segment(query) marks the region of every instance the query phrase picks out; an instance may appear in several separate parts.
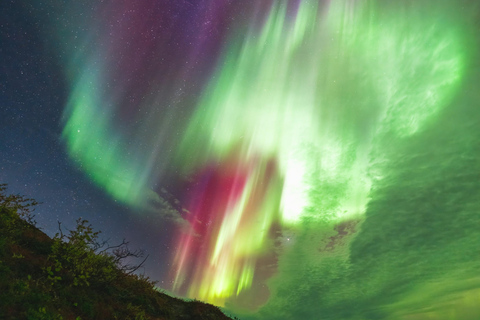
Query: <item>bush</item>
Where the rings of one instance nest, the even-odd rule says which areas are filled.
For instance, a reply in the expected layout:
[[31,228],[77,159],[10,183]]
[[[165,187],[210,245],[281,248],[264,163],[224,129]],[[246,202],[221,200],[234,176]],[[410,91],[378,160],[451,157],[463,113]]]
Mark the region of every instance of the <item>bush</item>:
[[[202,308],[178,307],[186,302],[158,293],[154,288],[154,282],[147,277],[137,275],[132,273],[140,268],[149,256],[145,257],[140,264],[132,265],[124,263],[132,258],[143,258],[142,250],[131,251],[125,239],[118,245],[111,246],[105,241],[99,241],[100,232],[94,230],[87,220],[79,219],[74,229],[64,233],[59,222],[59,232],[52,239],[35,227],[33,216],[35,201],[16,195],[6,195],[6,185],[0,183],[0,319],[134,319],[138,320],[156,318],[170,319],[175,318],[205,318],[199,316],[199,312],[207,312],[208,307]],[[215,316],[207,319],[228,319]]]

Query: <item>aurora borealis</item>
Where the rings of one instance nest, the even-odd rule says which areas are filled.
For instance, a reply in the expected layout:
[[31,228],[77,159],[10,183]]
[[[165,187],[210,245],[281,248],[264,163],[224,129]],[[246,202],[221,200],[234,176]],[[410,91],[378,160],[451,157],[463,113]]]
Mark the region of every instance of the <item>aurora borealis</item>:
[[[288,17],[285,3],[275,3],[260,31],[255,30],[238,49],[228,49],[215,80],[208,87],[187,129],[179,154],[180,161],[187,156],[187,168],[202,168],[212,162],[220,164],[217,169],[222,178],[215,177],[212,183],[223,192],[210,194],[209,186],[200,186],[205,195],[194,195],[201,209],[197,212],[196,203],[192,204],[191,225],[213,220],[212,226],[188,235],[182,240],[177,281],[187,267],[195,264],[194,279],[188,294],[217,303],[223,299],[250,287],[254,275],[255,261],[269,243],[268,235],[274,223],[293,228],[307,219],[312,223],[333,225],[352,218],[362,219],[373,179],[368,174],[369,164],[383,156],[381,141],[384,136],[394,139],[410,137],[443,107],[460,79],[465,61],[460,42],[455,36],[455,30],[444,30],[433,21],[418,21],[419,26],[404,28],[403,21],[416,21],[407,14],[388,22],[404,32],[401,37],[373,17],[376,8],[362,8],[361,3],[337,2],[331,3],[322,17],[315,2],[300,2],[297,10]],[[201,244],[211,247],[200,260],[190,246],[200,231]],[[216,197],[215,205],[226,200],[224,206],[203,208],[205,197]],[[346,24],[345,12],[352,11],[360,16]],[[430,45],[432,34],[438,37],[436,46]],[[412,71],[399,73],[408,63]],[[430,26],[422,36],[425,25]],[[336,79],[338,74],[344,74],[343,78]],[[328,44],[321,40],[331,38]],[[340,34],[332,38],[331,32]],[[328,197],[337,198],[334,203]],[[417,83],[412,88],[413,78]]]
[[157,253],[162,263],[159,287],[180,296],[216,304],[243,319],[476,319],[480,317],[480,184],[479,175],[480,144],[479,47],[479,8],[473,1],[347,0],[244,1],[202,0],[195,1],[143,0],[132,1],[51,4],[52,17],[39,14],[44,36],[65,77],[66,96],[62,104],[59,140],[71,167],[83,173],[96,192],[106,195],[105,202],[125,205],[131,220],[140,221],[156,232],[165,234],[164,243],[149,243],[149,247],[166,247],[168,252]]

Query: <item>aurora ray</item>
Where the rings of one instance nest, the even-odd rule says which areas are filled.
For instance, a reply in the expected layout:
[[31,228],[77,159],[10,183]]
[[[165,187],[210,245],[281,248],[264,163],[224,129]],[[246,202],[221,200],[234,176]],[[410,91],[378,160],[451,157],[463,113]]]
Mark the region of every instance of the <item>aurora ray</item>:
[[[463,73],[465,61],[459,30],[440,24],[433,14],[422,16],[411,10],[399,15],[380,16],[375,1],[335,1],[320,7],[316,1],[302,1],[294,16],[290,16],[286,2],[275,2],[261,30],[253,30],[243,43],[238,44],[234,36],[194,114],[178,152],[178,162],[182,164],[184,172],[198,177],[199,173],[212,167],[222,178],[208,182],[219,185],[199,188],[208,193],[211,188],[234,190],[222,196],[217,194],[198,196],[194,190],[190,206],[190,223],[195,226],[213,223],[213,227],[184,234],[179,241],[180,250],[176,257],[175,288],[189,283],[188,295],[219,304],[251,286],[258,259],[266,252],[273,250],[272,239],[267,236],[277,222],[288,229],[306,222],[332,226],[346,220],[361,219],[366,207],[372,182],[370,167],[373,162],[380,161],[386,152],[385,139],[402,140],[414,135],[440,112],[454,93]],[[265,194],[263,187],[271,183],[272,175],[266,179],[262,173],[271,162],[275,164],[274,179],[277,185]],[[199,209],[206,197],[213,197],[226,205]],[[230,181],[242,181],[240,189],[225,186],[221,180],[231,176]],[[376,171],[377,178],[383,173]]]
[[[364,305],[377,300],[371,318],[377,318],[380,311],[401,316],[416,308],[414,301],[436,286],[419,281],[401,293],[402,299],[394,303],[381,300],[384,287],[395,286],[395,271],[405,267],[377,244],[388,238],[378,225],[399,235],[402,216],[411,217],[429,204],[409,205],[412,192],[397,200],[394,192],[410,188],[417,191],[419,180],[435,181],[423,154],[414,148],[419,139],[437,143],[443,139],[425,137],[432,132],[440,136],[440,120],[452,115],[452,123],[462,133],[464,119],[451,106],[469,73],[473,52],[467,15],[451,1],[428,2],[363,0],[242,2],[238,4],[221,0],[153,5],[147,0],[119,5],[109,3],[93,29],[65,63],[71,91],[64,113],[63,139],[71,158],[105,193],[142,213],[154,203],[168,203],[156,193],[165,185],[181,186],[174,220],[182,222],[172,242],[170,282],[175,293],[238,309],[259,310],[257,316],[267,319],[295,318],[304,298],[315,306],[304,313],[311,316],[321,309],[327,318],[343,311],[347,320],[360,317],[340,308],[343,300]],[[457,283],[466,292],[457,303],[469,305],[468,298],[478,296],[477,280],[472,276],[476,261],[463,271],[457,250],[472,243],[462,239],[442,247],[455,259],[445,261],[431,253],[438,249],[405,254],[406,258],[432,255],[432,262],[412,266],[412,271],[424,276],[434,263],[453,267],[453,273],[429,278],[453,289]],[[446,161],[464,163],[476,169],[469,152],[478,146],[472,141],[459,147],[450,145],[458,157],[445,156]],[[400,208],[378,209],[388,199]],[[180,37],[172,31],[192,20]],[[311,293],[291,300],[296,289]],[[247,20],[244,24],[226,18],[230,15]],[[389,245],[393,248],[404,240],[400,235]],[[160,31],[149,39],[157,20]],[[376,263],[368,252],[376,252],[381,259]],[[405,162],[418,171],[414,174],[405,169]],[[427,146],[432,154],[443,146]],[[458,214],[473,220],[461,207]],[[469,182],[470,194],[476,185]],[[413,183],[403,181],[402,173]],[[465,169],[461,177],[472,173]],[[391,187],[394,179],[399,189]]]
[[[63,62],[72,89],[64,111],[62,136],[70,156],[81,170],[85,171],[93,181],[115,199],[138,209],[148,208],[153,203],[165,203],[156,193],[155,186],[161,184],[171,171],[171,154],[176,145],[182,125],[181,114],[189,112],[186,100],[191,99],[192,92],[185,93],[185,87],[195,86],[199,71],[191,71],[186,66],[204,62],[205,58],[195,54],[198,50],[205,54],[215,53],[217,44],[210,45],[203,35],[217,28],[220,22],[204,24],[204,20],[214,20],[220,7],[217,3],[197,8],[192,6],[182,7],[171,5],[170,11],[147,0],[133,2],[120,5],[108,2],[100,5],[95,15],[90,19],[80,19],[79,28],[85,31],[80,44],[73,42],[61,49],[71,53]],[[200,35],[196,42],[189,39],[188,31],[193,25],[185,28],[185,34],[168,32],[169,28],[174,29],[182,26],[184,16],[193,16],[192,23],[202,24],[202,28],[194,28]],[[167,45],[171,42],[184,49],[181,55]],[[179,62],[173,66],[168,62],[173,59]],[[71,3],[73,11],[81,10]],[[177,12],[173,17],[168,13]]]

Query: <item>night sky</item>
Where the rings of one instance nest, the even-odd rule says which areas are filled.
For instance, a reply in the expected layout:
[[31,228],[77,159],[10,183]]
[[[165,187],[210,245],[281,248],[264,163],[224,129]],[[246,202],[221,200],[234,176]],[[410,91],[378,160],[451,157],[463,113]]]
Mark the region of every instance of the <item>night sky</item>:
[[9,191],[31,197],[42,203],[36,210],[37,225],[52,237],[57,231],[57,221],[72,229],[79,216],[90,221],[113,244],[127,238],[133,248],[142,248],[149,256],[143,272],[158,282],[158,287],[177,296],[208,301],[243,319],[336,319],[367,320],[480,319],[480,26],[480,9],[474,0],[390,0],[194,0],[0,1],[0,182],[9,184]]

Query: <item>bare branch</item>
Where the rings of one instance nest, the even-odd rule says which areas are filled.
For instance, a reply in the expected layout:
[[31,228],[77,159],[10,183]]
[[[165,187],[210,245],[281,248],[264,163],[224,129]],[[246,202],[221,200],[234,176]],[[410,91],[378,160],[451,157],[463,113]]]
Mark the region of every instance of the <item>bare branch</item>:
[[130,274],[134,272],[139,269],[139,268],[143,266],[143,265],[146,261],[148,259],[149,255],[147,255],[143,261],[138,265],[131,270],[125,273]]
[[59,221],[57,221],[58,225],[58,229],[60,233],[60,239],[64,239],[64,235],[61,227],[61,222]]

